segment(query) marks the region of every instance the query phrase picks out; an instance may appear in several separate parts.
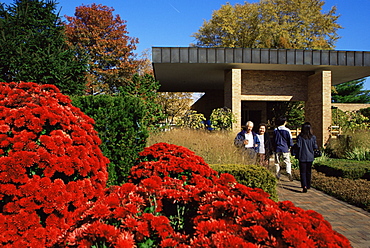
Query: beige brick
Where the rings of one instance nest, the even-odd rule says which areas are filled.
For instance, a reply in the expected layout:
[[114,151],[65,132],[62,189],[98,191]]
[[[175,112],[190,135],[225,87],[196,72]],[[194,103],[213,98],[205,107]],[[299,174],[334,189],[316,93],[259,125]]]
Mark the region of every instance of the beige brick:
[[306,102],[305,109],[305,119],[311,123],[313,128],[314,134],[316,135],[318,144],[320,146],[324,146],[328,140],[330,136],[329,130],[331,123],[331,71],[322,71],[315,74],[309,77],[308,90],[308,98]]

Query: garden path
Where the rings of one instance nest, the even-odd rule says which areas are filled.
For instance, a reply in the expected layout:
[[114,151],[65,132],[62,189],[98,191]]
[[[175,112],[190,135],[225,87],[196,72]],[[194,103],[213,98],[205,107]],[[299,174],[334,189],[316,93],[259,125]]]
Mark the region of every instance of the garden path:
[[302,190],[300,186],[300,182],[296,180],[290,182],[286,176],[282,175],[281,179],[279,180],[277,189],[280,202],[281,201],[289,200],[294,203],[294,205],[305,210],[313,210],[323,215],[325,219],[331,223],[333,229],[342,234],[349,239],[353,248],[370,248],[370,213],[362,209],[346,203],[328,195],[319,190],[313,189],[308,190],[308,193],[302,193]]

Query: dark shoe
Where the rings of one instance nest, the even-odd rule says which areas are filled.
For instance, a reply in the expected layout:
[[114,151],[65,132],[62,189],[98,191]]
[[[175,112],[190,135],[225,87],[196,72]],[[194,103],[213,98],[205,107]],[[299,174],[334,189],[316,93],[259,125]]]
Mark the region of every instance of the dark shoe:
[[303,192],[302,190],[303,193],[307,193],[307,188],[303,188]]
[[277,180],[280,180],[280,175],[281,177],[280,173],[276,173],[276,176]]
[[293,181],[293,179],[292,175],[288,173],[288,175],[289,181]]

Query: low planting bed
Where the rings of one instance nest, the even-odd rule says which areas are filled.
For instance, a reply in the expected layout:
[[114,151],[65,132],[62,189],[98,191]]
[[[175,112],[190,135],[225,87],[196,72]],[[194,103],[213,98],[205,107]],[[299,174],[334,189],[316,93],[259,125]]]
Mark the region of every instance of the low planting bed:
[[357,161],[342,159],[331,159],[323,161],[317,162],[313,165],[316,171],[321,172],[327,176],[354,179],[365,179],[370,180],[370,161]]
[[[321,191],[338,199],[363,209],[370,212],[370,181],[363,179],[356,179],[344,178],[340,177],[328,176],[323,173],[312,170],[312,187]],[[293,170],[294,177],[299,181],[299,170]]]

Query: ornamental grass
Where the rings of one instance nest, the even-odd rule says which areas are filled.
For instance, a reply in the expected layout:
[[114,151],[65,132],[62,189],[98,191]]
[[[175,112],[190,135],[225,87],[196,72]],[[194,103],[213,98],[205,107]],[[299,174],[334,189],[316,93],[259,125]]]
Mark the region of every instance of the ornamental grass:
[[4,247],[210,247],[351,247],[347,238],[333,230],[330,224],[318,213],[311,210],[306,211],[287,201],[278,203],[268,198],[268,194],[262,190],[247,187],[236,182],[235,178],[227,173],[219,174],[208,166],[204,159],[185,147],[164,143],[153,144],[140,153],[139,162],[132,167],[128,182],[120,186],[106,187],[107,176],[106,167],[109,161],[103,156],[99,148],[100,141],[92,126],[93,120],[71,105],[68,97],[62,95],[54,86],[46,85],[42,86],[32,83],[0,83],[0,128],[1,132],[0,183],[0,245]]
[[236,133],[229,131],[214,131],[187,129],[179,128],[175,128],[169,131],[152,133],[149,137],[147,142],[148,146],[162,142],[183,146],[193,151],[199,156],[200,156],[209,164],[244,164],[246,165],[251,164],[255,161],[248,160],[244,153],[243,155],[238,148],[234,146],[234,140]]

